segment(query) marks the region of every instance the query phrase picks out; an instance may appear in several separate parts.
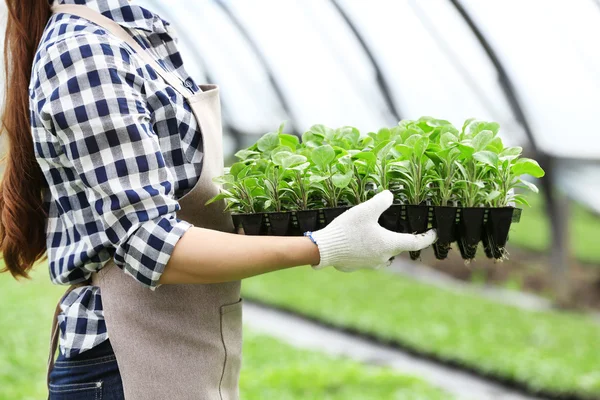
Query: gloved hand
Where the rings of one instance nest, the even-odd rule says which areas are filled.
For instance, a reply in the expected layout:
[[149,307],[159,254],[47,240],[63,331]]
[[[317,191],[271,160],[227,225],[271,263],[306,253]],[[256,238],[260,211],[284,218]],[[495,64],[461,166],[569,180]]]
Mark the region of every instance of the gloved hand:
[[430,230],[426,233],[417,235],[396,233],[388,230],[379,225],[378,220],[381,214],[393,204],[393,195],[388,189],[378,194],[368,201],[352,208],[342,214],[323,229],[313,232],[311,236],[318,246],[320,254],[320,263],[312,268],[319,269],[329,266],[333,266],[338,270],[345,272],[350,272],[360,269],[376,269],[391,264],[390,259],[403,251],[416,251],[427,247],[434,243],[437,238],[436,230]]

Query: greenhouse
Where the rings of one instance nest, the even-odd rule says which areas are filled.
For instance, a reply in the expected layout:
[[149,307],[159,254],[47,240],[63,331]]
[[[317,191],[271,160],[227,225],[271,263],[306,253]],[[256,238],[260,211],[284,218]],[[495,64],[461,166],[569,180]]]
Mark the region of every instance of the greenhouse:
[[[438,242],[429,249],[405,252],[377,270],[342,273],[331,268],[317,272],[308,265],[244,279],[241,291],[244,302],[244,353],[240,383],[241,399],[272,399],[600,399],[600,226],[600,133],[594,122],[600,106],[600,1],[352,0],[132,0],[170,23],[169,34],[177,38],[186,69],[196,84],[217,83],[221,98],[226,173],[214,181],[226,188],[212,202],[226,200],[238,233],[255,236],[300,236],[325,228],[350,208],[363,204],[383,189],[390,189],[397,200],[378,221],[381,226],[401,234],[423,234],[431,228],[438,228]],[[44,365],[47,317],[64,289],[49,284],[45,260],[24,285],[0,274],[0,326],[13,326],[17,319],[25,320],[0,346],[0,398],[10,399],[45,396]],[[448,158],[459,176],[472,157],[500,172],[503,160],[512,172],[512,187],[485,183],[484,194],[472,200],[465,194],[476,179],[448,179],[447,195],[439,187],[447,176],[438,153],[464,145],[473,147]],[[469,243],[463,208],[477,208],[478,227]],[[511,208],[501,229],[491,229],[492,210]],[[418,175],[422,190],[404,191],[426,163],[433,173]],[[325,188],[321,196],[311,197],[303,191],[315,182]],[[447,232],[442,232],[441,208],[452,208],[446,216]],[[245,201],[243,190],[253,191],[260,202]],[[335,184],[324,175],[331,170],[340,171]],[[237,183],[254,176],[250,189]],[[281,181],[286,200],[276,196]],[[413,216],[424,206],[424,220]],[[480,153],[494,151],[492,162]],[[385,181],[391,175],[400,185]],[[283,178],[284,169],[296,171]],[[339,192],[339,179],[347,180]]]

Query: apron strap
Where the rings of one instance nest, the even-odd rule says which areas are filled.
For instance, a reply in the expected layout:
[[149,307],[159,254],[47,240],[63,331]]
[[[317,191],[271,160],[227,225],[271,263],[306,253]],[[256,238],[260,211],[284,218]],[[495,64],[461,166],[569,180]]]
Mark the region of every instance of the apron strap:
[[52,322],[51,336],[50,339],[49,353],[47,365],[47,387],[49,384],[50,378],[50,373],[54,366],[55,356],[58,345],[59,337],[59,328],[57,318],[61,311],[60,305],[66,296],[75,289],[84,286],[89,285],[89,282],[84,282],[72,285],[71,285],[61,297],[56,306]]
[[195,94],[190,92],[184,85],[179,77],[161,67],[153,56],[148,51],[144,50],[138,42],[120,25],[111,19],[99,13],[84,5],[66,4],[68,5],[56,5],[52,6],[52,12],[55,14],[63,13],[75,15],[88,20],[107,30],[110,33],[129,45],[142,60],[149,65],[171,86],[187,99],[191,98]]

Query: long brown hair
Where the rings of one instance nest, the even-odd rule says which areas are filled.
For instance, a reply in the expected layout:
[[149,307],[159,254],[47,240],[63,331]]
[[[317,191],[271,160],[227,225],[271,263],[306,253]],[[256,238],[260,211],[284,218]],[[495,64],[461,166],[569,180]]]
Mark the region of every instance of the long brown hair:
[[6,75],[5,102],[1,123],[4,142],[3,147],[8,146],[8,151],[3,160],[5,167],[3,178],[0,184],[0,251],[5,262],[5,267],[1,272],[10,271],[14,277],[26,277],[36,261],[44,256],[46,249],[45,224],[47,219],[47,214],[43,206],[42,191],[47,184],[35,157],[30,124],[29,97],[28,89],[34,57],[40,40],[51,13],[48,0],[6,0],[8,15],[4,53],[4,63]]

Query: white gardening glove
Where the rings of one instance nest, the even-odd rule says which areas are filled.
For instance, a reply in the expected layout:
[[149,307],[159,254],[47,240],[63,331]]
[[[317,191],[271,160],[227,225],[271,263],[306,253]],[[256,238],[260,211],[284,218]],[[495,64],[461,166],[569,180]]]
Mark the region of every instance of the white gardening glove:
[[320,263],[312,268],[319,269],[329,266],[333,266],[337,269],[344,272],[350,272],[360,269],[376,269],[391,264],[390,259],[404,251],[416,251],[427,247],[434,243],[438,236],[434,229],[419,235],[396,233],[388,230],[379,225],[378,220],[380,216],[393,203],[393,195],[388,189],[378,194],[368,201],[352,208],[345,212],[334,220],[326,227],[311,234],[312,238],[319,248],[320,256]]

